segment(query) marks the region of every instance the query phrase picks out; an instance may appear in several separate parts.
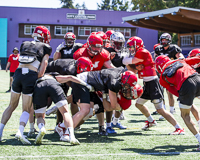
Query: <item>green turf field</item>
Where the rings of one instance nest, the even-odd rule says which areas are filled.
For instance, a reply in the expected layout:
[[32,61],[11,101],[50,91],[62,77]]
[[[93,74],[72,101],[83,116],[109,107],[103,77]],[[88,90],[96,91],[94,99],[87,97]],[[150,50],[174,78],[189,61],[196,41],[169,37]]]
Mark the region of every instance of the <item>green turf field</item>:
[[[96,118],[94,117],[86,121],[81,127],[82,129],[76,132],[75,136],[80,141],[81,145],[77,146],[72,146],[68,143],[59,141],[59,136],[54,131],[56,121],[53,114],[46,118],[46,125],[47,133],[44,138],[43,144],[39,146],[34,144],[34,138],[29,139],[32,145],[28,146],[22,144],[14,138],[19,125],[19,118],[22,112],[21,102],[4,129],[3,136],[3,140],[0,144],[0,159],[107,159],[111,160],[116,159],[152,159],[156,160],[165,159],[183,159],[200,160],[200,152],[195,151],[197,143],[198,143],[196,139],[187,128],[180,116],[180,111],[176,102],[176,114],[174,115],[177,120],[185,129],[186,135],[174,136],[169,136],[168,133],[174,131],[174,127],[170,125],[167,121],[156,121],[158,122],[158,126],[148,131],[142,131],[141,129],[144,125],[146,119],[134,106],[135,101],[132,101],[132,106],[127,110],[125,112],[126,119],[120,122],[128,127],[126,130],[120,130],[116,129],[117,134],[106,137],[102,137],[98,136],[98,126]],[[0,70],[0,119],[3,113],[3,112],[9,103],[10,93],[4,93],[8,90],[9,80],[9,73],[6,73],[4,70]],[[147,105],[152,113],[155,110],[152,104],[148,102]],[[29,123],[25,129],[25,136],[29,130]],[[195,104],[199,106],[199,100],[195,98]],[[167,109],[169,110],[168,102],[166,97]],[[158,120],[159,115],[155,115],[154,118]],[[197,127],[197,122],[193,119]],[[140,85],[141,81],[139,81]]]

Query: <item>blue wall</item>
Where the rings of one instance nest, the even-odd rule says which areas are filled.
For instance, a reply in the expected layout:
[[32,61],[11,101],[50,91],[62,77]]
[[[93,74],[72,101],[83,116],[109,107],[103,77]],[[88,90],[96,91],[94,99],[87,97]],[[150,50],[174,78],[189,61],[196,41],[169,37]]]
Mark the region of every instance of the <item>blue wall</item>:
[[0,57],[2,58],[6,58],[7,56],[7,18],[0,18]]

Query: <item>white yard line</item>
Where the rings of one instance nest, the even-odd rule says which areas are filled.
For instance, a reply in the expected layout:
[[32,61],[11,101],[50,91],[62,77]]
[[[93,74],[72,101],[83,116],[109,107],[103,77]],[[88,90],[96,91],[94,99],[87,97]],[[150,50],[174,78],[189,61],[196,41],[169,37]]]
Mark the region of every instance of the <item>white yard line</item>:
[[151,153],[126,153],[110,154],[81,154],[73,155],[75,154],[71,155],[49,155],[33,156],[27,156],[29,155],[21,156],[0,156],[0,159],[7,158],[48,158],[65,157],[90,157],[107,156],[130,156],[147,155],[172,155],[189,154],[195,154],[200,152],[153,152],[155,153],[149,152]]

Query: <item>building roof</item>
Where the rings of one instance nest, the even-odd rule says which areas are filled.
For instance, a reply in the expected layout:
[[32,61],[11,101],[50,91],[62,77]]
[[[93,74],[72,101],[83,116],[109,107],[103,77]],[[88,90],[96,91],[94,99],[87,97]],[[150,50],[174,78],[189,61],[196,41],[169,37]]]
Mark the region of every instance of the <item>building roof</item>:
[[200,32],[200,9],[196,9],[184,7],[177,7],[166,9],[150,12],[145,13],[141,14],[124,17],[121,19],[125,22],[129,22],[128,23],[134,26],[142,27],[161,31],[179,33],[181,33]]

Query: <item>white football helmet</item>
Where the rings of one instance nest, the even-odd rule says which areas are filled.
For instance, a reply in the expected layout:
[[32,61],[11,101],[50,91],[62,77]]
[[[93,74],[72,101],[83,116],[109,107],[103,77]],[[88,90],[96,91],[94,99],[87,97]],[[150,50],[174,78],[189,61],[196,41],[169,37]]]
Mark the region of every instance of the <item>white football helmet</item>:
[[114,32],[110,37],[110,42],[111,46],[116,52],[120,52],[124,47],[125,41],[124,35],[120,32]]

